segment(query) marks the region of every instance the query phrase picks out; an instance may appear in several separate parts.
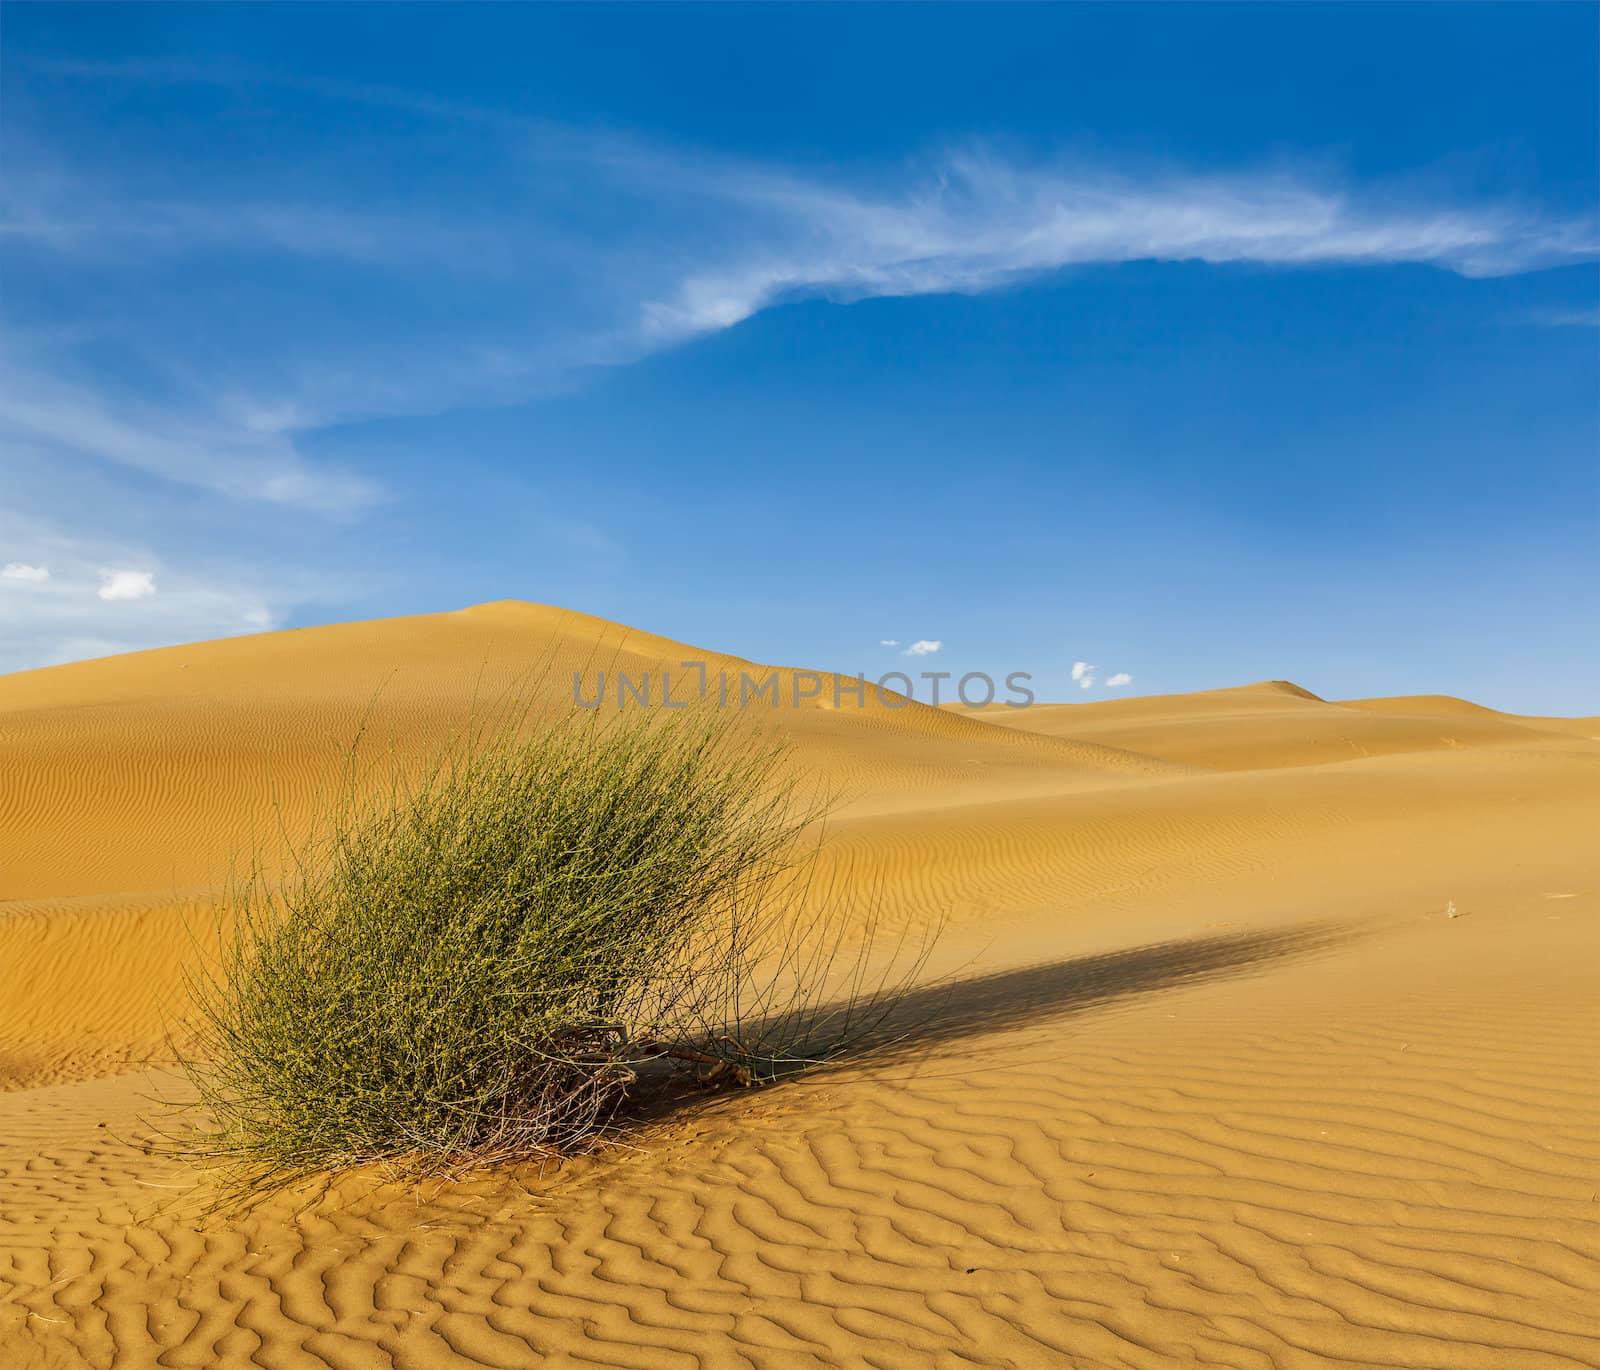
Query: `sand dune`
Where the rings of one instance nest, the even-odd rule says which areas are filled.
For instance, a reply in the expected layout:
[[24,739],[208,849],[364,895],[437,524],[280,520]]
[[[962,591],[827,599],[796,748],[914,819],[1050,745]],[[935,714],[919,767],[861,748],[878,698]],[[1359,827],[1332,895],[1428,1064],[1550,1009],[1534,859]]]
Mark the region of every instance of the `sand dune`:
[[1499,714],[1480,705],[1451,696],[1429,695],[1353,700],[1343,702],[1345,707],[1384,713],[1448,715],[1454,714],[1479,715],[1508,719],[1533,729],[1576,734],[1592,740],[1600,740],[1600,716],[1568,718]]
[[810,699],[761,714],[841,801],[822,860],[830,899],[866,891],[899,927],[948,921],[937,955],[956,985],[912,1039],[768,1091],[723,1098],[654,1126],[637,1151],[405,1194],[348,1176],[331,1196],[281,1195],[246,1215],[201,1216],[196,1176],[149,1146],[152,1092],[182,1092],[161,1058],[193,936],[233,859],[307,823],[361,720],[384,745],[421,754],[480,700],[530,677],[563,709],[573,670],[768,669],[564,610],[505,602],[454,613],[261,635],[0,677],[0,1366],[892,1366],[1583,1367],[1600,1363],[1600,1006],[1592,988],[1600,907],[1600,725],[1502,714],[1444,696],[1332,703],[1282,681],[1189,695],[976,711]]
[[1466,749],[1497,745],[1528,747],[1578,734],[1600,733],[1590,720],[1541,719],[1512,716],[1442,696],[1332,703],[1288,682],[1275,681],[1194,694],[1041,706],[1022,710],[984,710],[982,715],[1010,727],[1045,736],[1099,743],[1166,759],[1227,770],[1302,766],[1405,752]]

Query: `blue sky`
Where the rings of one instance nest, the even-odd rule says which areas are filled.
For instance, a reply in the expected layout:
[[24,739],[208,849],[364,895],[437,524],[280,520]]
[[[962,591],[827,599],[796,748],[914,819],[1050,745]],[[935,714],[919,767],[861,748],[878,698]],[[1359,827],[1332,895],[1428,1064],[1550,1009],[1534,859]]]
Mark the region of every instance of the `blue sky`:
[[899,668],[1033,672],[1040,697],[1090,699],[1288,677],[1331,697],[1444,690],[1522,712],[1600,711],[1600,266],[1600,8],[1524,5],[597,7],[6,5],[0,14],[3,318],[0,336],[0,670],[266,628],[448,609],[506,597],[555,602],[754,659],[873,674]]

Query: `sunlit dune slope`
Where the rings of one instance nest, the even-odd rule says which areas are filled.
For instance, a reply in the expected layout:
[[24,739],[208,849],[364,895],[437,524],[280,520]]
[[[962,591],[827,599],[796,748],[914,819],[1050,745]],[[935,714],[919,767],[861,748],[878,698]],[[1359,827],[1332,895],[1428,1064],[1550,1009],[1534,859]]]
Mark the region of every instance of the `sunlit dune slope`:
[[1504,714],[1460,698],[1443,695],[1421,695],[1343,701],[1343,707],[1382,713],[1441,716],[1462,715],[1507,719],[1532,729],[1575,734],[1593,740],[1600,740],[1600,716],[1569,718]]
[[[703,663],[711,680],[726,672],[736,701],[742,674],[752,677],[746,715],[803,743],[817,780],[844,793],[894,792],[905,783],[987,783],[1013,776],[1028,786],[1038,770],[1083,778],[1171,773],[1175,766],[1097,744],[1050,738],[1022,738],[906,700],[890,705],[869,689],[862,708],[846,693],[835,708],[832,676],[795,708],[795,670],[754,665],[584,615],[537,605],[503,601],[458,612],[265,634],[78,663],[0,678],[0,741],[8,780],[0,797],[0,829],[7,838],[0,901],[125,893],[168,896],[208,886],[225,873],[229,860],[283,826],[296,831],[339,777],[342,754],[363,728],[368,750],[427,751],[476,712],[488,713],[513,690],[549,709],[571,709],[576,672],[585,698],[593,700],[600,675],[613,702],[619,672],[638,684],[648,678],[658,704],[663,674],[671,674],[674,702],[692,698],[699,674],[681,663]],[[774,677],[782,704],[755,691]]]
[[[573,612],[507,601],[461,612],[271,633],[0,677],[0,1367],[390,1366],[909,1367],[1569,1367],[1600,1365],[1600,1008],[1592,973],[1600,952],[1600,748],[1595,721],[1512,717],[1444,696],[1334,703],[1282,681],[1186,695],[972,711],[831,695],[833,678],[756,665]],[[778,682],[782,705],[748,712],[791,742],[796,766],[839,800],[808,900],[871,910],[891,935],[944,927],[913,1029],[789,1086],[725,1096],[648,1129],[638,1145],[549,1174],[493,1174],[431,1192],[397,1192],[356,1173],[320,1203],[298,1191],[242,1214],[203,1215],[201,1179],[152,1147],[152,1091],[182,1094],[166,1063],[165,1031],[184,1011],[182,979],[232,861],[305,830],[359,727],[375,756],[423,757],[467,717],[516,687],[546,712],[572,708],[572,673],[693,682],[687,663]]]

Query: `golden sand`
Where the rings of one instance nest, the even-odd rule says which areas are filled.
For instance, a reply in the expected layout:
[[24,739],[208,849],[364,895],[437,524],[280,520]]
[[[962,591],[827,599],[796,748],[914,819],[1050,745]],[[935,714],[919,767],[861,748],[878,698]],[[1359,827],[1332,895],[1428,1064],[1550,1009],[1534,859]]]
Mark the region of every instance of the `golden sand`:
[[693,658],[737,672],[746,664],[576,613],[506,602],[450,614],[281,632],[0,677],[0,1367],[568,1366],[1587,1367],[1600,1363],[1600,937],[1600,721],[1512,717],[1444,696],[1329,703],[1282,681],[1191,695],[980,711],[810,703],[771,714],[810,770],[844,794],[823,865],[872,889],[892,927],[949,921],[937,955],[958,981],[917,1043],[764,1091],[718,1097],[619,1150],[546,1177],[507,1173],[413,1193],[346,1180],[333,1197],[280,1196],[243,1215],[200,1216],[193,1173],[148,1147],[151,1092],[177,1087],[160,1062],[196,920],[250,844],[303,829],[359,722],[402,749],[435,742],[472,703],[531,671],[564,692],[573,667],[661,671]]

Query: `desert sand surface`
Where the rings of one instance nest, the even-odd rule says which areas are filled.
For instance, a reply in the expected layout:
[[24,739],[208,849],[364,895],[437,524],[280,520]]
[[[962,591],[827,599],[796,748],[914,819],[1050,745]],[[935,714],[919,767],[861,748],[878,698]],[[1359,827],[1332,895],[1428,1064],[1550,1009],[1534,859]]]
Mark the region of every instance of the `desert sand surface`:
[[203,1213],[198,1175],[151,1144],[161,1096],[183,1095],[164,1053],[194,935],[240,854],[308,823],[358,725],[403,751],[431,746],[483,695],[533,673],[564,708],[572,670],[752,669],[746,663],[581,614],[509,601],[453,613],[271,633],[73,664],[0,679],[0,1367],[974,1367],[1590,1367],[1600,1363],[1600,842],[1600,721],[1513,717],[1445,696],[1330,702],[1285,681],[1179,696],[974,711],[813,699],[765,717],[840,800],[821,858],[830,898],[869,888],[886,925],[912,932],[944,920],[933,968],[950,982],[913,1039],[766,1089],[714,1096],[617,1148],[546,1174],[507,1172],[405,1190],[354,1174],[326,1194],[281,1194],[246,1212]]

